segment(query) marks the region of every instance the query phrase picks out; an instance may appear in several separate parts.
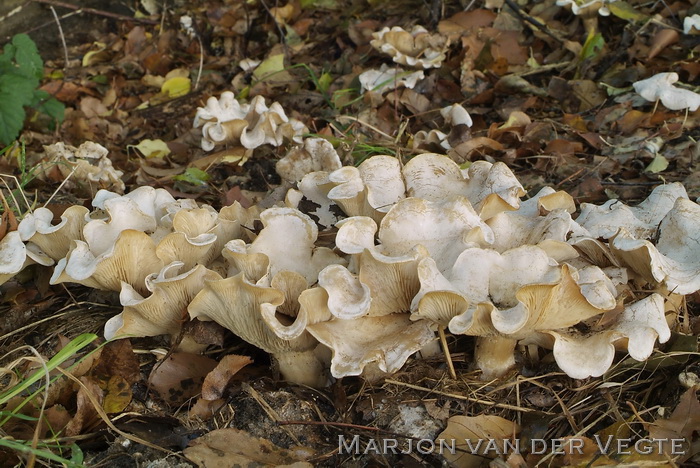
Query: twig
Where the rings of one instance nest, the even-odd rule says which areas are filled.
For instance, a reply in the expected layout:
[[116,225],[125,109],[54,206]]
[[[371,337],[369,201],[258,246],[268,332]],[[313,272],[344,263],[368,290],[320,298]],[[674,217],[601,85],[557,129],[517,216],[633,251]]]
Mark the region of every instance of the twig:
[[533,17],[524,12],[518,4],[512,0],[505,0],[505,3],[510,7],[513,12],[523,20],[539,29],[538,30],[554,39],[555,40],[560,43],[563,44],[565,41],[557,36],[547,28],[547,26],[543,24],[539,21]]
[[[516,406],[502,403],[498,403],[490,401],[473,398],[462,395],[443,392],[438,390],[402,382],[391,379],[386,379],[384,383],[402,386],[416,390],[418,390],[436,394],[452,398],[495,407],[510,410],[523,412],[527,413],[536,412],[536,410]],[[545,414],[553,414],[551,413],[545,412]]]
[[158,24],[158,21],[146,18],[139,18],[127,16],[107,11],[84,7],[56,0],[33,0],[34,2],[48,5],[52,5],[56,7],[60,7],[86,13],[110,18],[123,21],[130,21],[147,24]]
[[69,59],[68,52],[64,34],[62,28],[59,18],[53,6],[50,6],[50,9],[53,15],[57,25],[64,52],[64,69],[67,69],[69,64],[68,65]]

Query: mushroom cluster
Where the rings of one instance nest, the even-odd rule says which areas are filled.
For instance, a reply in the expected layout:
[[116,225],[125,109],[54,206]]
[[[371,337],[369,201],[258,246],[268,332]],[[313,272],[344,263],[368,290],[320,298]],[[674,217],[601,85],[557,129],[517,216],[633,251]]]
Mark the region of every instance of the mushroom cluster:
[[287,117],[285,112],[281,105],[275,102],[269,108],[262,96],[256,96],[247,104],[241,104],[235,97],[233,93],[228,91],[223,93],[219,99],[212,97],[207,100],[206,106],[198,109],[194,121],[194,128],[202,127],[202,135],[201,146],[206,152],[214,149],[217,145],[232,144],[244,147],[249,151],[265,144],[279,146],[286,140],[301,143],[301,135],[307,131],[303,123],[295,119]]
[[[656,343],[668,341],[677,297],[700,290],[700,208],[678,183],[658,186],[639,206],[630,207],[615,199],[599,206],[582,203],[578,217],[572,196],[548,187],[524,201],[526,191],[506,164],[477,161],[464,170],[444,154],[424,153],[403,164],[396,157],[377,155],[356,166],[343,166],[331,144],[321,139],[307,139],[280,162],[277,169],[292,187],[281,202],[266,209],[235,204],[217,210],[190,200],[178,200],[162,189],[142,187],[124,195],[101,189],[92,200],[93,210],[78,206],[69,207],[54,226],[50,210],[38,208],[0,241],[0,280],[4,282],[31,262],[55,267],[50,283],[75,282],[94,288],[119,292],[123,311],[105,324],[105,337],[178,335],[187,319],[212,320],[272,355],[285,379],[319,388],[334,378],[358,375],[373,379],[398,371],[416,351],[428,351],[444,331],[476,337],[475,362],[486,378],[503,376],[516,365],[518,344],[551,349],[558,366],[571,377],[600,376],[609,369],[618,350],[640,361],[649,358]],[[462,107],[445,108],[444,117],[454,124],[469,125],[469,117]]]

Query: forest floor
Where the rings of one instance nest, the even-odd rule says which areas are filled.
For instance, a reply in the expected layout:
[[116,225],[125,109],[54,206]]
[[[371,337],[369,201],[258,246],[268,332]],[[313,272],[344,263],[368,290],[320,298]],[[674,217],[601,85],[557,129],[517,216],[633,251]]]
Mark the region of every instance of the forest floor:
[[[357,165],[373,155],[388,154],[405,162],[423,151],[446,153],[463,168],[473,161],[506,162],[531,197],[546,185],[568,192],[577,203],[601,203],[616,197],[633,206],[646,198],[655,186],[681,181],[692,201],[700,196],[700,112],[675,111],[637,96],[631,84],[660,72],[676,72],[687,90],[700,85],[700,34],[683,34],[683,18],[699,12],[692,2],[617,2],[609,15],[578,15],[552,1],[357,0],[251,0],[71,2],[9,2],[0,13],[0,44],[8,43],[14,34],[26,32],[33,38],[44,61],[42,88],[65,105],[65,118],[58,124],[42,114],[28,114],[19,144],[0,157],[0,173],[17,176],[34,206],[47,205],[58,217],[68,205],[88,206],[99,185],[63,184],[62,172],[32,173],[46,157],[42,146],[62,142],[76,147],[88,140],[104,145],[128,192],[143,184],[168,190],[175,198],[190,198],[218,209],[231,203],[256,204],[282,182],[274,167],[294,143],[261,146],[242,164],[240,147],[205,152],[200,145],[201,129],[192,128],[196,109],[226,90],[247,101],[257,95],[281,104],[287,115],[304,123],[310,134],[330,140],[344,164]],[[572,379],[559,370],[548,351],[522,347],[517,370],[501,379],[483,380],[473,363],[474,337],[447,334],[447,343],[457,378],[453,378],[442,354],[426,359],[412,358],[397,373],[375,383],[349,376],[322,390],[282,382],[267,354],[228,333],[206,351],[214,361],[231,352],[254,360],[226,385],[221,405],[209,419],[191,414],[195,391],[163,399],[147,376],[171,344],[165,337],[120,340],[104,347],[92,364],[91,375],[116,402],[108,413],[88,410],[90,399],[73,386],[62,410],[70,419],[85,418],[73,435],[57,437],[46,448],[80,466],[234,466],[232,460],[266,466],[310,463],[314,466],[511,466],[689,466],[700,463],[700,406],[696,397],[700,364],[697,343],[700,295],[687,295],[670,340],[660,346],[645,364],[619,354],[611,370],[599,378]],[[34,266],[3,285],[0,307],[0,352],[5,367],[21,377],[30,371],[9,365],[31,347],[47,358],[82,333],[101,334],[106,321],[121,311],[119,295],[72,284],[49,285],[50,270]],[[569,438],[586,440],[583,454],[528,450],[500,457],[445,457],[436,450],[406,450],[408,442],[433,441],[455,415],[496,416],[516,424],[520,444]],[[413,86],[362,91],[358,76],[366,70],[398,65],[371,45],[372,33],[386,27],[418,25],[449,40],[440,66],[422,69],[425,77]],[[625,453],[624,444],[601,454],[593,442],[611,435],[614,442],[664,437],[687,439],[681,453]],[[0,424],[3,439],[32,441],[37,422],[30,419]],[[439,110],[458,102],[469,111],[472,127],[448,125]],[[0,467],[29,463],[27,453],[0,444]],[[457,433],[463,438],[487,438],[496,430],[476,422]],[[408,453],[372,448],[372,441],[395,441]],[[447,138],[418,143],[417,134],[441,129]],[[360,435],[355,453],[343,453],[338,440],[351,441]],[[158,155],[147,139],[167,145],[168,154]],[[184,17],[191,18],[191,31],[182,27]],[[60,34],[50,6],[54,8],[62,28]],[[200,451],[182,453],[190,445]],[[23,6],[11,16],[10,7]]]

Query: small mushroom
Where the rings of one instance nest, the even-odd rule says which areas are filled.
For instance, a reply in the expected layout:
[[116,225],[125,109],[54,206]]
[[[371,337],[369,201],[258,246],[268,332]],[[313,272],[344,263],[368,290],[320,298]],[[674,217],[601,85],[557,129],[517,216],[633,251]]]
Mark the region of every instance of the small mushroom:
[[320,138],[306,138],[302,145],[294,148],[288,152],[286,156],[279,160],[276,165],[276,171],[286,181],[292,183],[300,182],[306,175],[316,171],[322,171],[331,172],[341,168],[342,164],[336,151],[331,144],[326,139]]
[[418,81],[424,79],[424,72],[421,70],[413,72],[409,72],[397,67],[390,67],[383,63],[379,70],[371,69],[361,73],[358,77],[361,88],[361,92],[369,91],[381,94],[399,87],[403,87],[413,89],[416,85]]
[[115,169],[108,157],[108,150],[97,143],[86,141],[77,148],[61,142],[50,145],[44,146],[49,162],[40,167],[45,177],[53,167],[58,169],[66,181],[67,187],[79,186],[89,193],[93,193],[100,189],[114,190],[120,193],[124,193],[125,185],[121,179],[123,172]]
[[678,110],[687,109],[694,113],[700,106],[700,95],[689,90],[673,86],[679,79],[678,74],[674,72],[668,73],[660,73],[644,80],[633,83],[633,87],[638,94],[648,101],[653,102],[660,100],[665,107],[671,110]]
[[386,27],[379,31],[372,34],[373,39],[370,43],[376,49],[391,56],[394,62],[405,65],[424,68],[439,68],[446,57],[445,53],[449,44],[447,38],[438,34],[430,34],[424,27],[416,25],[409,32],[397,26],[391,28]]
[[23,241],[34,243],[55,261],[66,256],[69,250],[72,240],[83,240],[82,230],[87,221],[88,209],[82,206],[76,205],[68,207],[61,216],[61,223],[52,226],[53,213],[46,208],[41,207],[26,215],[19,224],[18,231]]
[[210,151],[217,145],[229,143],[237,144],[251,150],[266,144],[280,146],[285,139],[301,143],[300,135],[307,131],[306,127],[300,122],[295,119],[289,119],[282,108],[278,103],[274,103],[268,108],[262,96],[257,96],[248,104],[240,104],[235,98],[233,92],[223,92],[219,100],[214,97],[208,98],[206,107],[198,108],[193,124],[195,128],[202,127],[202,135],[201,147],[206,151]]

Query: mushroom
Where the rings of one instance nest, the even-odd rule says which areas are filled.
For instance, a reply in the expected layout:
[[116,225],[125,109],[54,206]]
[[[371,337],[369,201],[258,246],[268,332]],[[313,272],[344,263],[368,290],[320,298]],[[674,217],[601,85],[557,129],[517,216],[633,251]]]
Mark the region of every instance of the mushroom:
[[173,232],[161,239],[156,248],[156,252],[159,258],[166,264],[176,261],[184,261],[184,270],[192,269],[196,264],[209,265],[212,260],[221,255],[221,250],[225,243],[239,236],[241,231],[239,222],[234,219],[227,219],[211,208],[200,208],[191,210],[181,210],[174,214],[172,224]]
[[9,231],[0,242],[0,284],[4,283],[22,270],[27,265],[27,248],[21,239],[19,231]]
[[606,4],[612,3],[618,0],[591,0],[587,2],[582,2],[575,0],[556,0],[556,6],[571,6],[572,13],[576,15],[587,15],[597,13],[602,16],[609,16],[611,12],[610,11]]
[[581,204],[581,211],[576,221],[585,231],[579,233],[576,237],[584,237],[609,239],[615,235],[619,229],[623,228],[636,239],[644,239],[652,237],[661,221],[674,205],[677,199],[681,198],[688,199],[686,191],[682,184],[675,182],[674,183],[657,186],[648,197],[636,207],[630,207],[616,199],[610,200],[599,206],[586,203]]
[[231,331],[245,341],[270,353],[278,364],[282,376],[288,381],[316,387],[326,386],[327,380],[323,371],[323,365],[314,352],[318,342],[308,332],[302,331],[297,337],[290,339],[279,338],[267,324],[262,314],[263,307],[270,312],[284,303],[284,294],[276,288],[258,286],[250,282],[242,272],[234,276],[219,280],[205,280],[205,286],[188,306],[190,317],[202,320],[213,320]]
[[85,241],[74,240],[66,257],[59,260],[50,279],[50,284],[57,284],[65,282],[73,282],[97,289],[104,290],[121,291],[123,281],[129,284],[140,293],[145,294],[147,289],[144,280],[148,275],[160,271],[164,264],[156,255],[154,242],[145,232],[128,229],[120,232],[112,245],[99,252],[93,250],[89,240]]
[[439,68],[446,57],[445,53],[449,44],[447,38],[438,34],[430,34],[423,26],[415,25],[410,32],[396,26],[391,28],[386,27],[379,31],[372,34],[373,40],[369,43],[376,49],[391,56],[394,62],[409,66],[426,68]]
[[107,340],[115,338],[153,336],[165,334],[176,336],[180,333],[182,325],[187,317],[187,307],[191,301],[204,286],[204,282],[222,279],[219,275],[201,265],[179,274],[178,271],[184,266],[184,262],[172,262],[157,273],[148,275],[145,279],[145,286],[151,294],[145,298],[127,283],[122,282],[122,288],[120,294],[120,301],[124,309],[120,314],[108,320],[105,326],[104,335]]
[[570,377],[579,379],[601,376],[608,370],[613,362],[616,348],[625,349],[634,360],[641,361],[647,360],[653,351],[656,340],[663,343],[670,339],[671,333],[664,315],[664,298],[658,294],[651,295],[625,307],[622,314],[613,326],[602,329],[593,328],[589,333],[581,333],[573,330],[561,331],[546,331],[554,340],[552,348],[557,365]]
[[695,13],[691,16],[685,16],[683,23],[683,31],[685,35],[692,34],[696,34],[700,33],[700,14]]
[[333,147],[330,142],[322,138],[306,138],[301,146],[298,146],[289,151],[286,156],[279,160],[276,165],[276,171],[284,180],[290,183],[296,183],[301,181],[306,175],[316,171],[323,171],[330,172],[341,168],[342,164],[336,151]]
[[328,198],[338,204],[348,216],[369,216],[379,222],[395,203],[404,197],[405,189],[399,161],[395,157],[380,155],[365,160],[356,168],[352,166],[346,166],[329,174],[329,180],[337,185],[328,192]]
[[83,240],[82,230],[87,221],[88,209],[82,206],[75,205],[67,208],[61,216],[61,223],[52,226],[54,215],[49,209],[41,207],[26,215],[19,224],[18,231],[23,241],[35,244],[55,261],[65,257],[69,250],[72,240]]
[[508,210],[516,210],[520,203],[519,197],[524,196],[525,191],[512,172],[504,163],[499,162],[494,164],[484,161],[473,162],[467,171],[462,171],[457,164],[446,156],[428,153],[414,157],[405,165],[403,172],[408,196],[420,198],[432,201],[448,199],[455,196],[465,196],[484,221],[500,212]]
[[43,147],[50,162],[43,164],[41,170],[46,177],[50,169],[57,168],[66,181],[67,187],[82,186],[87,186],[89,193],[95,193],[95,188],[113,190],[123,193],[126,187],[121,179],[123,172],[114,169],[111,161],[108,157],[108,150],[97,143],[86,141],[77,148],[61,142]]
[[674,72],[668,73],[660,73],[644,80],[633,83],[633,87],[638,94],[648,101],[653,102],[660,100],[665,107],[671,110],[678,110],[687,109],[694,113],[700,106],[700,95],[689,90],[673,86],[679,79],[678,74]]
[[264,227],[253,242],[247,246],[243,240],[233,240],[226,244],[223,254],[231,263],[234,268],[230,273],[246,272],[246,279],[258,282],[262,280],[268,285],[279,272],[286,271],[298,273],[310,284],[316,283],[320,270],[331,264],[344,263],[344,260],[328,248],[314,246],[318,236],[318,227],[308,216],[293,208],[274,207],[263,211],[259,216]]
[[193,124],[195,128],[202,127],[202,149],[209,151],[219,144],[234,143],[251,150],[266,144],[280,146],[285,139],[301,143],[300,135],[307,131],[306,127],[296,119],[289,119],[279,103],[274,103],[268,108],[262,96],[257,96],[248,104],[240,104],[231,91],[223,92],[220,98],[210,97],[207,101],[206,107],[198,108]]
[[612,240],[610,246],[614,255],[651,283],[662,283],[671,291],[678,294],[691,294],[700,289],[700,206],[693,201],[683,198],[678,198],[673,207],[665,216],[658,227],[659,235],[655,245],[645,239],[636,239],[623,227]]
[[383,63],[379,70],[373,69],[367,70],[358,76],[361,88],[361,92],[369,91],[381,94],[388,91],[401,87],[412,89],[415,87],[418,81],[424,79],[424,72],[421,70],[413,72],[409,72],[397,67],[390,67]]

